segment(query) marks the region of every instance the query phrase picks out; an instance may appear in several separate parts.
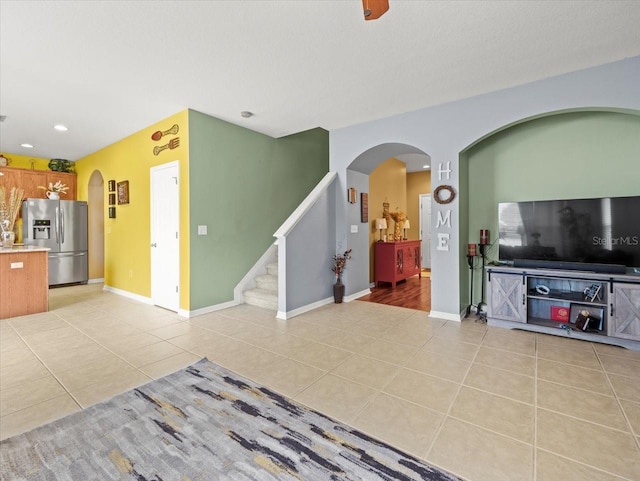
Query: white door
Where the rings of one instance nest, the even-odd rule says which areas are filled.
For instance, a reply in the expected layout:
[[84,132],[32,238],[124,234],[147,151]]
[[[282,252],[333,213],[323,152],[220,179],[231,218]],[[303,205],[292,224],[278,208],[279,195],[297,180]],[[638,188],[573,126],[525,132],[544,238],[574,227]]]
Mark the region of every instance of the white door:
[[430,252],[431,244],[431,195],[424,195],[420,195],[420,233],[421,245],[422,259],[421,268],[431,268]]
[[179,311],[179,166],[177,161],[151,168],[151,203],[151,296],[154,304],[173,311]]

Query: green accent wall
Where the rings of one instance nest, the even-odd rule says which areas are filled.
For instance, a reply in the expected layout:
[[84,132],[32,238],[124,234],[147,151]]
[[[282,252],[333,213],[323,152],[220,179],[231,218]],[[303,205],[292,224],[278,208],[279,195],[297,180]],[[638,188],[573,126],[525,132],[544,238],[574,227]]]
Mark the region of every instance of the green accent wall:
[[[329,167],[329,136],[327,131],[319,128],[276,139],[195,111],[189,110],[190,147],[189,151],[190,165],[190,282],[191,288],[190,309],[194,310],[233,300],[233,289],[275,240],[273,234],[327,172]],[[208,236],[197,236],[197,225],[208,225]]]
[[[488,253],[489,260],[496,260],[498,253],[497,247],[498,221],[497,216],[498,202],[626,196],[640,195],[640,115],[594,111],[557,114],[522,123],[495,134],[461,154],[461,170],[468,164],[468,240],[461,238],[461,250],[466,254],[466,243],[479,243],[479,229],[490,228],[492,246]],[[474,298],[476,302],[480,299],[480,273],[478,269],[474,287]],[[461,212],[461,224],[466,218]]]
[[[460,294],[459,298],[460,302],[459,308],[461,313],[466,314],[466,309],[469,305],[470,288],[471,276],[468,262],[467,253],[469,243],[478,243],[475,241],[466,241],[474,236],[469,233],[469,209],[465,207],[469,206],[470,189],[468,161],[468,156],[467,152],[462,152],[459,157],[459,178],[458,201],[460,206],[459,211],[459,234],[461,244],[459,248],[459,274]],[[474,298],[479,298],[479,289],[474,292]],[[431,242],[437,242],[436,238]]]

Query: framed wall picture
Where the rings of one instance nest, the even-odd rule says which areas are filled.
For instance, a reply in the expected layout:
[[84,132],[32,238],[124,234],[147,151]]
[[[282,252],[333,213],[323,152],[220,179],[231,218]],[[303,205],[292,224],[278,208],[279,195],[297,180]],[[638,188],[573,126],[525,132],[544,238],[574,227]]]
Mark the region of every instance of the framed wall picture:
[[118,204],[129,204],[129,181],[122,181],[117,183],[117,198]]
[[108,191],[111,192],[115,192],[116,188],[116,185],[115,180],[109,180],[108,183]]
[[116,203],[116,194],[114,193],[110,193],[109,196],[109,205],[115,205]]
[[364,223],[368,223],[369,218],[368,215],[368,193],[361,193],[361,222]]
[[116,207],[109,207],[108,210],[108,217],[111,218],[116,218]]
[[357,202],[357,190],[354,188],[349,188],[348,191],[348,202],[353,204]]

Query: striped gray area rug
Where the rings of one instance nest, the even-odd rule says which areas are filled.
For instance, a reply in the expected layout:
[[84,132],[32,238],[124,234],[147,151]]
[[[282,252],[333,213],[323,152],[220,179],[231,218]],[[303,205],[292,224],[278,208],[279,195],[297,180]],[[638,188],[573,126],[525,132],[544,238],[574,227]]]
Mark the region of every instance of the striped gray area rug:
[[414,480],[449,481],[460,480],[417,459],[345,425],[293,402],[282,396],[203,359],[190,367],[39,428],[0,443],[0,480],[96,480],[177,481],[232,480]]

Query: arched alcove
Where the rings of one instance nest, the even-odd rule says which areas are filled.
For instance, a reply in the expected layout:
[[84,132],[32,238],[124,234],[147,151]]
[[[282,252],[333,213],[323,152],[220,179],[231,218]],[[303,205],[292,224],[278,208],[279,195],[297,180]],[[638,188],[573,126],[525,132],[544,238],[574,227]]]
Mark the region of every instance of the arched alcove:
[[89,263],[89,282],[104,282],[104,180],[100,171],[96,170],[91,175],[88,185],[88,219]]
[[[466,185],[467,201],[461,204],[460,251],[466,250],[465,243],[477,243],[480,229],[485,228],[491,231],[491,247],[488,251],[488,261],[498,260],[498,203],[505,202],[640,195],[640,187],[631,172],[637,171],[637,160],[640,149],[640,112],[602,109],[575,109],[568,111],[557,111],[525,119],[495,130],[467,148],[460,154],[461,186]],[[474,305],[480,298],[481,270],[475,269]],[[468,274],[461,277],[461,294],[469,293]]]

